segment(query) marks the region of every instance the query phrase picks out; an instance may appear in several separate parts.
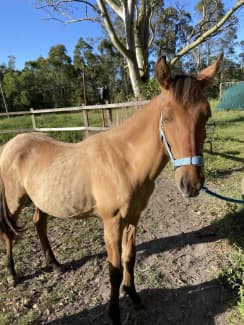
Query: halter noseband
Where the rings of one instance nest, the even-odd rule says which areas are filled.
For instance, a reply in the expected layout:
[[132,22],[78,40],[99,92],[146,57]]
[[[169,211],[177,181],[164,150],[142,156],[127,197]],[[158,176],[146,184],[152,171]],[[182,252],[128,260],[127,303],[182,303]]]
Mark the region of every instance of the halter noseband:
[[174,170],[178,167],[190,165],[198,166],[202,166],[203,164],[203,156],[193,156],[176,159],[174,159],[170,146],[167,140],[166,135],[163,128],[163,120],[162,115],[161,113],[160,126],[160,134],[162,139],[163,139],[166,149],[171,161]]

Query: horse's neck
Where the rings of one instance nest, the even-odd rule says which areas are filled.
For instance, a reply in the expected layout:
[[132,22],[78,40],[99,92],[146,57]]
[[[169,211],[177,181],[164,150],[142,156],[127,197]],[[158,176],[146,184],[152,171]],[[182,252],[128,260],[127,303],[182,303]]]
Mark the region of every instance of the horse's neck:
[[143,181],[143,179],[149,179],[154,180],[155,178],[166,164],[168,159],[164,152],[159,130],[160,118],[160,114],[161,98],[158,96],[138,111],[119,128],[118,131],[120,133],[122,150],[126,158],[137,174],[137,177]]

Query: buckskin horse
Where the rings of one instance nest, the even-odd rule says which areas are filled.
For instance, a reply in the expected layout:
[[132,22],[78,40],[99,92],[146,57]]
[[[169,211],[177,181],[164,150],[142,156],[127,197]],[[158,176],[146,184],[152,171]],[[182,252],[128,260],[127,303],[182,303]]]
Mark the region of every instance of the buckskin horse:
[[65,143],[57,141],[43,134],[33,133],[17,135],[1,148],[0,165],[1,192],[0,205],[0,228],[1,236],[6,246],[7,258],[7,279],[12,285],[17,281],[12,252],[13,241],[19,232],[17,217],[26,200],[30,199],[35,206],[34,221],[46,259],[46,263],[56,269],[61,267],[53,253],[47,237],[47,216],[70,219],[85,218],[93,216],[103,219],[105,244],[108,256],[111,293],[108,313],[113,324],[121,324],[119,305],[119,293],[121,284],[135,305],[140,305],[140,298],[136,291],[134,282],[135,246],[136,229],[141,212],[146,208],[148,200],[153,191],[156,178],[171,158],[174,167],[176,184],[185,197],[197,197],[204,182],[202,150],[205,136],[205,125],[211,113],[209,104],[203,93],[205,88],[211,83],[221,64],[223,54],[215,62],[195,76],[189,75],[178,75],[173,77],[164,56],[158,60],[155,67],[156,78],[161,90],[160,94],[138,110],[130,118],[120,125],[106,132],[94,135],[78,143]]

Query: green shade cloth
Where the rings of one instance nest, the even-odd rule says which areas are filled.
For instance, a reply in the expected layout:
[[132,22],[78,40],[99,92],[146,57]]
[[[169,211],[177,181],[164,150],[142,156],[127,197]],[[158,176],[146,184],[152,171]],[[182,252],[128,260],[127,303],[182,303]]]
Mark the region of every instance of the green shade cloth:
[[224,91],[221,99],[219,103],[216,108],[218,110],[228,110],[237,109],[244,110],[244,81],[241,81],[228,88]]

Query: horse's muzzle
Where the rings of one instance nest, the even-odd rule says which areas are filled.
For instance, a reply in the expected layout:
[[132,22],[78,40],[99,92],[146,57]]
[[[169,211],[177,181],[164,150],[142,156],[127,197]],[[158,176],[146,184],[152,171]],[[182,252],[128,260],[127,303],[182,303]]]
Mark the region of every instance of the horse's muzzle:
[[200,178],[195,181],[192,181],[187,175],[183,175],[180,179],[178,185],[179,188],[183,195],[188,198],[193,197],[197,197],[195,196],[199,195],[201,189],[204,183],[204,177],[202,174]]

